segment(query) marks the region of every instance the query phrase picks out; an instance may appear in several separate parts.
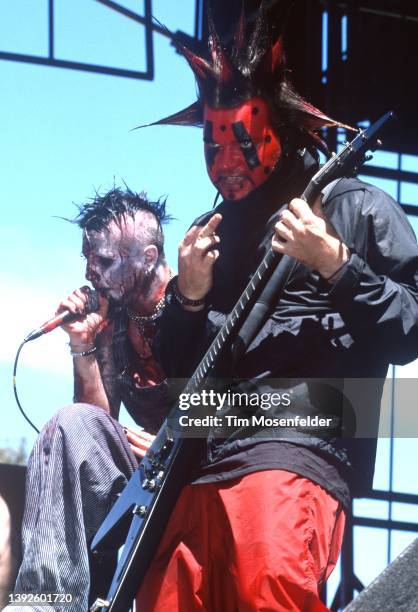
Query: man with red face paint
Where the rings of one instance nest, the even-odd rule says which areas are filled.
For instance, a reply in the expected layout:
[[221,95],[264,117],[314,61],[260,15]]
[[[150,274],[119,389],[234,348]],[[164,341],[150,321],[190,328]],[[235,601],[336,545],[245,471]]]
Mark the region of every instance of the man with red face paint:
[[[99,594],[106,592],[114,569],[114,555],[90,556],[89,544],[116,498],[137,466],[137,459],[143,456],[165,416],[167,387],[163,371],[153,355],[152,348],[164,303],[165,288],[171,274],[165,258],[162,224],[166,219],[164,201],[150,202],[144,194],[136,194],[129,190],[113,189],[103,196],[99,195],[82,207],[75,221],[83,231],[83,254],[86,260],[86,278],[99,293],[99,309],[86,315],[87,288],[78,289],[61,302],[57,312],[68,310],[79,315],[78,319],[66,325],[74,370],[74,404],[64,407],[46,424],[37,440],[28,464],[25,513],[22,531],[23,558],[15,588],[15,593],[67,593],[73,600],[65,606],[69,612],[86,611]],[[118,420],[121,401],[142,430],[133,431],[120,425]],[[57,612],[55,607],[42,604],[21,609]]]
[[229,200],[241,199],[267,180],[269,176],[276,166],[281,155],[281,146],[280,141],[271,123],[269,110],[267,102],[261,97],[257,96],[243,103],[239,107],[228,109],[213,109],[206,104],[204,111],[204,130],[205,156],[210,179],[224,197]]
[[[299,97],[287,80],[281,40],[274,22],[266,21],[262,5],[247,45],[245,16],[242,12],[229,56],[220,42],[209,15],[210,62],[179,46],[196,75],[200,99],[189,107],[157,124],[202,125],[208,174],[224,199],[215,209],[197,219],[179,246],[179,274],[169,284],[157,343],[163,366],[168,376],[190,376],[247,285],[258,264],[270,247],[294,257],[298,261],[277,303],[272,304],[268,319],[237,363],[227,350],[217,361],[213,375],[230,382],[230,388],[241,397],[255,390],[259,398],[287,397],[264,411],[259,405],[243,410],[232,401],[225,403],[215,415],[234,424],[230,427],[212,428],[206,442],[206,455],[177,501],[152,564],[136,599],[140,610],[251,612],[263,610],[317,611],[326,609],[320,598],[321,588],[337,562],[350,496],[367,494],[372,484],[376,440],[342,437],[340,426],[351,409],[344,396],[344,379],[369,378],[375,383],[360,409],[377,423],[383,382],[389,363],[406,363],[418,356],[418,249],[413,232],[400,207],[380,190],[354,179],[344,179],[326,188],[311,208],[299,197],[318,167],[317,148],[325,148],[316,131],[319,127],[340,125]],[[330,429],[301,426],[302,419],[329,417]],[[264,417],[283,419],[288,426],[274,426]]]

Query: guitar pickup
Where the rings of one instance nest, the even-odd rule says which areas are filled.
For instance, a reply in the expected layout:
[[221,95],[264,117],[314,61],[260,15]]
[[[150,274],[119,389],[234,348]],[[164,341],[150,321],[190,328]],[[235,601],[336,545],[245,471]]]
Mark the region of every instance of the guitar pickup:
[[166,431],[166,439],[163,445],[159,451],[158,452],[158,458],[163,460],[167,459],[172,449],[174,444],[174,440],[172,431],[170,427],[167,427],[165,431]]
[[167,426],[164,431],[164,440],[160,446],[156,448],[152,447],[148,453],[148,458],[154,470],[164,469],[164,461],[168,458],[170,454],[174,444],[174,439],[173,434],[171,428]]

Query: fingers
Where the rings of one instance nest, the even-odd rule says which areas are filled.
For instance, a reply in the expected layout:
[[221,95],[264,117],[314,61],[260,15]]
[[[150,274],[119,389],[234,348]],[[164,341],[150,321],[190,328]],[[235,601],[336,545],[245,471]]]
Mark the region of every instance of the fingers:
[[139,387],[143,387],[143,388],[156,386],[156,382],[152,379],[142,378],[139,373],[134,373],[133,377],[135,384]]
[[193,248],[195,254],[205,259],[212,264],[219,256],[219,251],[215,249],[216,245],[220,243],[220,237],[215,232],[215,230],[223,218],[220,214],[215,214],[204,227],[199,229],[201,230],[195,234]]
[[[305,201],[298,199],[292,200],[287,209],[281,211],[278,221],[275,226],[275,233],[272,240],[272,248],[277,252],[290,254],[290,250],[292,249],[296,239],[304,235],[306,227],[309,222],[309,215],[311,212],[308,205]],[[309,210],[306,210],[306,206]]]
[[[86,285],[80,288],[75,290],[74,293],[75,295],[84,301],[84,306],[83,313],[89,304],[90,308],[90,312],[98,312],[102,315],[107,312],[108,305],[108,301],[103,295],[96,291],[96,295],[93,300],[92,294],[95,292],[88,286]],[[93,310],[91,309],[93,304],[96,305],[96,298],[98,302],[98,307]]]
[[286,209],[286,210],[282,211],[280,215],[280,219],[279,223],[281,223],[288,228],[297,232],[301,232],[304,228],[304,224],[302,220],[298,218],[290,211]]
[[75,290],[72,295],[73,295],[74,299],[78,305],[82,308],[83,312],[88,302],[89,296],[88,298],[88,293],[83,290],[83,288],[81,288]]
[[215,234],[211,234],[210,236],[203,237],[199,236],[196,241],[195,247],[198,253],[204,256],[206,253],[220,242],[219,236]]
[[219,213],[215,213],[217,214],[213,215],[206,225],[203,227],[199,233],[199,237],[200,239],[204,238],[213,234],[218,226],[222,219],[222,217]]
[[188,230],[180,244],[180,246],[186,247],[193,243],[196,239],[202,227],[198,226],[194,226]]
[[294,198],[288,206],[288,210],[289,210],[293,213],[295,217],[303,221],[307,221],[312,219],[315,215],[325,219],[325,216],[322,205],[322,200],[323,196],[321,192],[317,197],[313,205],[309,206],[306,201],[299,198]]
[[142,459],[145,457],[146,453],[146,451],[141,449],[139,449],[130,444],[130,447],[132,452],[138,459]]
[[[297,220],[298,218],[302,224],[306,226],[314,224],[320,220],[326,225],[326,230],[331,236],[338,237],[338,235],[334,228],[330,223],[324,211],[322,204],[323,196],[321,192],[317,197],[312,207],[311,207],[303,200],[296,198],[289,203],[289,209]],[[296,229],[297,226],[292,226]]]
[[140,439],[146,442],[151,442],[155,439],[155,435],[149,433],[144,430],[139,430],[135,431],[131,429],[126,426],[124,426],[124,430],[126,434],[132,436],[132,437]]
[[143,458],[150,447],[155,437],[147,432],[141,430],[136,432],[124,426],[124,430],[126,435],[132,451],[134,455],[140,458]]
[[279,237],[280,238],[284,241],[293,240],[294,238],[294,234],[292,230],[292,228],[287,225],[282,221],[279,221],[276,225],[275,227],[276,235],[275,237]]
[[197,241],[201,242],[204,238],[211,238],[222,219],[222,216],[217,213],[211,217],[211,218],[205,226],[194,226],[188,230],[182,242],[182,246],[188,246]]
[[312,218],[313,214],[311,209],[309,205],[303,200],[299,198],[294,198],[288,206],[289,211],[298,219],[302,221],[302,222],[306,222]]
[[86,308],[88,301],[88,292],[83,288],[77,289],[60,303],[56,311],[56,315],[64,311],[68,311],[79,317],[76,320],[62,327],[69,334],[84,333],[88,332],[92,337],[93,342],[96,334],[105,328],[108,308],[108,300],[100,295],[98,296],[99,302],[99,308],[89,314],[85,314]]
[[347,254],[341,246],[341,240],[333,229],[322,208],[322,197],[318,197],[314,204],[314,210],[310,209],[306,202],[297,198],[291,201],[287,210],[281,211],[279,221],[276,225],[272,243],[273,251],[291,256],[309,268],[316,271],[325,278],[329,278],[341,265],[347,258]]
[[287,250],[287,242],[277,237],[276,233],[273,237],[272,242],[272,249],[277,252],[280,253],[285,253]]
[[[308,204],[303,200],[299,198],[295,198],[290,203],[287,209],[284,209],[280,214],[279,222],[276,224],[275,229],[278,237],[286,241],[295,239],[295,237],[304,233],[307,226],[315,222],[316,216]],[[315,204],[321,206],[322,197],[321,196],[316,200]]]
[[213,280],[213,265],[219,256],[220,252],[217,246],[220,242],[220,237],[214,232],[223,218],[220,214],[215,214],[204,227],[196,226],[190,229],[179,246],[179,257],[177,286],[181,294],[187,298],[194,300],[200,300],[209,293]]
[[275,227],[276,235],[276,239],[278,238],[284,241],[294,240],[296,235],[304,231],[304,224],[301,219],[295,216],[295,214],[288,209],[284,209],[280,214],[280,220],[276,223]]
[[84,311],[87,300],[86,295],[79,289],[77,289],[65,299],[61,301],[57,309],[56,314],[65,311],[63,310],[68,310],[72,313],[82,315]]
[[220,254],[219,250],[215,249],[210,251],[207,254],[207,259],[214,263],[218,258]]
[[[83,315],[89,300],[89,292],[91,292],[90,287],[84,286],[73,291],[68,297],[61,301],[56,312],[59,313],[64,310],[68,310],[73,313]],[[104,311],[108,305],[108,301],[103,296],[99,295],[99,310]]]

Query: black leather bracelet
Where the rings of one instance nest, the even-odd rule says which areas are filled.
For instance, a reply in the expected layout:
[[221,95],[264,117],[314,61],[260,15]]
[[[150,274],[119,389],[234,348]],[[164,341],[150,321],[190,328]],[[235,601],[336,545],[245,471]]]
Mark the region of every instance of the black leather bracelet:
[[348,251],[348,259],[330,276],[323,279],[327,281],[327,282],[332,281],[337,281],[342,275],[348,265],[349,261],[350,261],[351,253],[352,252]]
[[172,279],[172,283],[171,287],[172,287],[173,294],[178,303],[184,306],[188,306],[195,307],[204,305],[206,300],[205,297],[197,300],[193,300],[188,298],[181,293],[178,287],[178,283],[177,281],[178,277],[177,276]]

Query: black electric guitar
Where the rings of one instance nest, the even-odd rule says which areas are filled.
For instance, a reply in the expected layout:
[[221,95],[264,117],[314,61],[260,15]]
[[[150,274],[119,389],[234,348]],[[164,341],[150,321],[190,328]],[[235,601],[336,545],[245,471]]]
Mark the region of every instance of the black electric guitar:
[[[91,612],[125,612],[129,609],[149,567],[177,499],[190,474],[192,467],[196,467],[196,458],[200,456],[204,440],[183,438],[175,426],[183,412],[176,403],[157,435],[154,442],[100,528],[92,543],[91,550],[116,549],[124,544],[113,579],[105,599],[97,599],[91,608]],[[223,350],[236,338],[250,310],[273,274],[276,285],[284,285],[294,265],[294,260],[286,255],[281,257],[270,248],[255,272],[237,303],[213,341],[182,393],[190,394],[200,391]],[[359,167],[371,157],[366,154],[381,145],[376,136],[381,128],[394,115],[390,111],[366,130],[361,132],[337,154],[332,156],[322,168],[313,176],[301,197],[311,204],[323,188],[335,179],[356,174]]]

